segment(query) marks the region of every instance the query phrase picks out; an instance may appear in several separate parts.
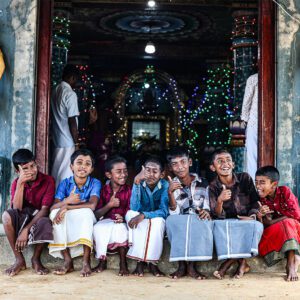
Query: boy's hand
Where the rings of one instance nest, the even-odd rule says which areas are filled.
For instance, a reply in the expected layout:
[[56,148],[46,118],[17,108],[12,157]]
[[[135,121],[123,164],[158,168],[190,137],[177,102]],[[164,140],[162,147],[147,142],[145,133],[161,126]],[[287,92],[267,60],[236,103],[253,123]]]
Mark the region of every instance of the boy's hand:
[[60,208],[55,217],[53,221],[53,224],[57,224],[57,225],[61,223],[63,220],[66,213],[68,209],[67,210],[67,206],[64,206]]
[[136,185],[140,184],[141,181],[146,179],[146,173],[145,168],[146,167],[142,166],[142,169],[139,174],[136,175],[134,179],[134,184],[138,184]]
[[221,193],[218,198],[218,201],[222,202],[230,200],[231,198],[232,193],[231,190],[225,188],[227,187],[224,185],[222,185],[223,189]]
[[29,229],[25,228],[21,231],[21,232],[16,241],[15,246],[15,250],[19,252],[22,252],[26,246],[28,241]]
[[119,214],[115,214],[115,219],[116,217],[115,222],[116,223],[123,223],[124,221],[123,217]]
[[80,196],[80,195],[75,193],[76,189],[76,187],[75,185],[72,191],[69,196],[70,197],[67,197],[65,201],[67,205],[68,204],[77,204],[81,203]]
[[109,202],[110,207],[119,207],[120,205],[120,201],[119,199],[115,197],[116,193],[117,192],[114,192]]
[[172,194],[175,190],[180,189],[182,189],[182,186],[180,182],[174,182],[170,176],[168,176],[169,187],[168,192],[170,194]]
[[210,213],[207,211],[203,209],[198,209],[199,218],[203,220],[210,220],[211,218]]
[[240,220],[246,220],[244,221],[249,220],[255,220],[255,215],[253,216],[241,216],[237,215],[237,218]]
[[136,228],[138,224],[144,220],[145,218],[144,214],[140,213],[142,214],[140,214],[137,216],[133,218],[128,222],[128,226],[132,229]]
[[260,218],[269,214],[271,214],[275,212],[271,210],[270,209],[267,205],[263,205],[259,202],[261,201],[258,201],[259,207],[260,205],[259,209],[258,214],[257,214],[259,218]]
[[33,180],[33,173],[27,170],[24,170],[21,165],[18,165],[19,175],[19,177],[18,182],[22,184],[26,183],[27,182],[31,182],[29,181]]

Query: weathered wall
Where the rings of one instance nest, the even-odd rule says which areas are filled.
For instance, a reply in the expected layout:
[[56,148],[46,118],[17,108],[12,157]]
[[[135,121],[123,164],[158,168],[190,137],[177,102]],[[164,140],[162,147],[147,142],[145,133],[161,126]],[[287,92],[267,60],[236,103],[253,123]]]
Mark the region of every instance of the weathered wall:
[[281,173],[281,183],[290,186],[297,195],[300,196],[300,105],[300,16],[300,0],[279,1],[285,5],[289,13],[299,20],[299,22],[295,21],[280,8],[278,8],[278,17],[277,28],[278,32],[277,49],[277,57],[278,61],[277,68],[277,155],[277,165]]
[[[33,148],[34,108],[35,99],[34,101],[35,70],[36,34],[37,24],[37,0],[0,0],[0,47],[4,54],[6,66],[5,74],[0,82],[0,156],[10,159],[13,152],[20,147]],[[3,193],[3,185],[1,193]]]

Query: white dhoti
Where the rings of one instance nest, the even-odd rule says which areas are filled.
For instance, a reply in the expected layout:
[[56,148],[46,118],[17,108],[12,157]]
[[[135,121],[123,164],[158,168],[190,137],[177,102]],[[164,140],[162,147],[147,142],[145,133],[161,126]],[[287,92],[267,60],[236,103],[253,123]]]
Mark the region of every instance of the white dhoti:
[[124,247],[128,246],[128,232],[127,227],[125,223],[116,223],[110,219],[105,219],[97,222],[94,226],[93,232],[93,236],[95,244],[96,256],[97,259],[106,259],[107,250],[113,250],[119,247]]
[[258,148],[257,141],[258,131],[257,127],[253,126],[248,126],[246,130],[246,172],[251,176],[254,181],[255,179],[255,175],[257,168],[257,156]]
[[[129,236],[128,240],[129,246],[129,250],[126,257],[140,261],[149,262],[157,262],[160,258],[162,253],[163,247],[163,241],[165,229],[165,220],[160,217],[149,219],[145,219],[138,224],[136,228],[132,229],[128,226]],[[127,223],[134,217],[140,213],[135,211],[129,210],[125,217]]]
[[[83,244],[93,249],[93,225],[97,222],[93,212],[90,208],[82,208],[78,209],[68,210],[65,215],[62,222],[59,224],[53,224],[53,232],[54,242],[49,244],[49,254],[54,257],[63,258],[61,251],[69,248],[70,254],[72,258],[83,255]],[[49,216],[52,222],[59,210],[60,209],[56,209],[51,212]]]
[[54,178],[56,183],[56,188],[62,180],[69,177],[73,175],[72,171],[70,167],[71,161],[70,163],[70,158],[74,151],[75,151],[75,147],[73,146],[74,147],[60,148],[54,148],[53,153],[53,162],[51,174],[53,178]]

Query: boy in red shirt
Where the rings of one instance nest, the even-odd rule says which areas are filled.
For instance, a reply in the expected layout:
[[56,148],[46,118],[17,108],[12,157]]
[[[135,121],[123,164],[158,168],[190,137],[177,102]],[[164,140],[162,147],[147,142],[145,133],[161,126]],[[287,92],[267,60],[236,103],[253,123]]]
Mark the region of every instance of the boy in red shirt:
[[49,213],[49,207],[53,204],[55,189],[55,183],[52,177],[39,172],[33,153],[29,150],[25,149],[19,149],[13,154],[12,159],[15,168],[19,176],[12,184],[11,189],[11,208],[4,212],[2,216],[3,226],[12,250],[15,256],[15,263],[4,272],[10,276],[14,276],[27,267],[22,252],[28,244],[35,244],[34,253],[32,259],[32,267],[38,275],[46,275],[50,271],[44,267],[41,262],[40,257],[45,243],[53,242],[52,223],[48,217]]

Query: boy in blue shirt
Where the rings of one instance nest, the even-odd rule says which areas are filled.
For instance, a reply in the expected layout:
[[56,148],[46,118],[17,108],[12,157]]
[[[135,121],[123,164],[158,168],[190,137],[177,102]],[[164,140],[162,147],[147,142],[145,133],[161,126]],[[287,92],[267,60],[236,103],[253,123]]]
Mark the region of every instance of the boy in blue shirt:
[[95,161],[91,152],[85,149],[81,149],[74,152],[71,157],[71,168],[74,175],[63,180],[59,185],[56,192],[54,204],[51,208],[50,218],[53,223],[54,242],[49,245],[49,253],[55,257],[59,257],[64,259],[64,263],[63,267],[56,269],[53,274],[59,275],[63,275],[74,270],[72,259],[83,254],[83,266],[79,276],[86,277],[91,275],[90,255],[93,245],[93,226],[96,221],[93,211],[95,210],[100,197],[101,184],[99,180],[91,177]]
[[158,269],[157,264],[163,251],[163,241],[165,229],[165,220],[168,215],[168,182],[163,179],[164,175],[164,168],[162,163],[159,158],[151,157],[146,160],[141,172],[136,176],[133,187],[130,202],[130,210],[126,215],[126,219],[129,229],[129,250],[126,257],[137,260],[137,266],[133,274],[142,277],[144,274],[144,268],[147,262],[150,272],[157,277],[165,275]]

